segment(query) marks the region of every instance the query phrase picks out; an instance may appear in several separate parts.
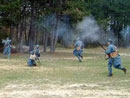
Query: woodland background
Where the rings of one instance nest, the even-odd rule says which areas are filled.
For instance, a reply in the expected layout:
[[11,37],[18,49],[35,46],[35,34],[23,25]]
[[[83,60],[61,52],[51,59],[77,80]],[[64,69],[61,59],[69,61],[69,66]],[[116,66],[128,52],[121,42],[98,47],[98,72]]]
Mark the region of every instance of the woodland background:
[[[45,53],[48,46],[50,48],[50,52],[55,52],[56,45],[57,46],[68,47],[72,47],[73,43],[77,36],[78,35],[80,35],[80,32],[76,31],[76,24],[79,22],[86,16],[94,17],[101,29],[101,34],[102,32],[104,33],[113,36],[116,40],[117,38],[116,43],[118,46],[125,47],[129,47],[130,37],[130,0],[0,0],[0,47],[3,47],[1,41],[7,37],[9,36],[12,40],[12,44],[16,46],[19,52],[23,52],[23,46],[29,46],[29,51],[33,50],[33,49],[36,44],[40,44],[43,48],[43,50]],[[91,42],[87,41],[86,40],[85,44],[89,44]],[[95,43],[93,42],[90,44],[92,45]],[[104,41],[103,39],[102,42]]]

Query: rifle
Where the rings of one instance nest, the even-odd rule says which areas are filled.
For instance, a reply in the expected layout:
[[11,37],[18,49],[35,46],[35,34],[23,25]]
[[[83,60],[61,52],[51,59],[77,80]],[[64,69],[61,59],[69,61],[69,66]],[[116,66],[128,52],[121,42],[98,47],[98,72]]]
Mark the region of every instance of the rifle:
[[[103,45],[98,42],[98,44],[105,52],[106,49]],[[106,60],[110,58],[110,54],[105,54],[105,58]]]
[[98,44],[103,50],[107,50],[106,49],[103,45],[98,42]]

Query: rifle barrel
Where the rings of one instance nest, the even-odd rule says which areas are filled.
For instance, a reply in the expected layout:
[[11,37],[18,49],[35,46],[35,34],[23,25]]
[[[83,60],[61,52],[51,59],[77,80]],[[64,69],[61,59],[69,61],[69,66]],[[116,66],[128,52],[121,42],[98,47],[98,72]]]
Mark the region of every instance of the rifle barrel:
[[104,46],[98,42],[99,46],[103,49],[106,50]]

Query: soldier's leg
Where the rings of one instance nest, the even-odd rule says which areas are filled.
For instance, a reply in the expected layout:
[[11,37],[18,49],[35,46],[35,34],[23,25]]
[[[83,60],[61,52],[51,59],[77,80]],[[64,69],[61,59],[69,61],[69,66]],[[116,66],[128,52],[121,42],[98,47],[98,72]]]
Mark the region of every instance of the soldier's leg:
[[123,71],[124,71],[125,75],[126,73],[126,68],[125,68],[119,64],[119,65],[114,66],[114,67]]
[[112,66],[113,62],[112,59],[109,59],[108,63],[108,67],[109,75],[107,76],[112,76]]
[[114,64],[113,64],[115,68],[120,69],[120,70],[124,71],[125,75],[126,73],[126,68],[123,67],[122,64],[120,56],[116,57],[118,58],[114,58]]
[[117,69],[123,70],[124,66],[123,68],[120,64],[115,66],[113,67]]
[[79,55],[77,55],[77,57],[79,61],[80,63],[81,61],[81,56]]
[[75,49],[74,48],[73,54],[78,58],[79,62],[81,62],[81,59],[80,52]]
[[33,66],[37,66],[36,62],[35,61],[34,59],[33,61]]
[[82,60],[83,58],[82,54],[78,55],[81,57]]
[[5,58],[7,55],[7,48],[4,48],[4,49],[3,53]]
[[33,66],[33,61],[30,59],[29,58],[27,63],[29,67],[30,65],[30,67]]
[[11,53],[11,49],[8,49],[8,59],[10,59]]
[[8,59],[10,59],[11,53],[8,53]]
[[79,55],[82,60],[82,55],[79,54]]
[[80,50],[80,55],[81,59],[83,59],[83,55],[81,54],[83,54],[83,50]]

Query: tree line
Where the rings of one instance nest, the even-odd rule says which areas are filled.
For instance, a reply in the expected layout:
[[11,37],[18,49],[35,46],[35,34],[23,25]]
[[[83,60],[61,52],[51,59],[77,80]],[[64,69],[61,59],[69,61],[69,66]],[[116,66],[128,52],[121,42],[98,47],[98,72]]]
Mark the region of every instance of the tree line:
[[[108,30],[114,32],[115,35],[118,39],[118,46],[123,40],[120,31],[124,28],[126,28],[130,23],[130,0],[1,0],[0,3],[0,41],[4,38],[8,36],[12,39],[13,43],[17,46],[18,49],[21,53],[23,50],[23,45],[28,45],[30,51],[33,50],[35,44],[39,44],[43,46],[43,49],[46,53],[47,46],[50,46],[50,52],[54,52],[55,50],[56,44],[59,43],[63,45],[63,46],[67,46],[66,41],[68,37],[72,37],[70,29],[74,31],[75,25],[76,23],[82,20],[83,17],[91,15],[94,16],[97,21],[103,29],[104,29],[105,33],[109,33]],[[64,32],[65,34],[61,37],[59,33],[57,32]],[[63,26],[67,29],[63,31],[64,28]],[[61,31],[59,28],[63,28]],[[76,33],[75,30],[74,33]],[[71,39],[70,42],[72,41]]]

